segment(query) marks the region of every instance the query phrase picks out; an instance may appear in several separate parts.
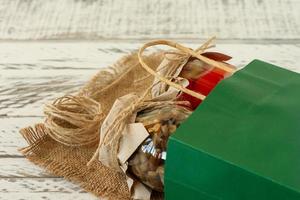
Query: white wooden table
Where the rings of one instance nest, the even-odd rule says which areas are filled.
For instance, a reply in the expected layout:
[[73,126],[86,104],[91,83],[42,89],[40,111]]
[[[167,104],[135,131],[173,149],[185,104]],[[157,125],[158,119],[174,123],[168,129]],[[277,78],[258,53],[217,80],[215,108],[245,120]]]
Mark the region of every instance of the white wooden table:
[[25,159],[16,149],[27,145],[18,132],[20,128],[42,120],[42,108],[44,103],[48,102],[61,95],[74,92],[101,68],[113,63],[117,59],[126,54],[137,49],[147,40],[157,38],[164,38],[178,40],[189,46],[194,47],[201,44],[205,38],[215,34],[221,37],[216,49],[233,56],[232,64],[242,67],[255,58],[260,59],[300,72],[300,2],[296,0],[256,0],[252,1],[240,0],[183,0],[150,1],[142,0],[127,1],[117,0],[110,1],[78,0],[59,0],[46,2],[41,0],[24,1],[18,0],[2,0],[0,4],[0,200],[15,199],[95,199],[95,197],[85,192],[78,186],[45,172]]

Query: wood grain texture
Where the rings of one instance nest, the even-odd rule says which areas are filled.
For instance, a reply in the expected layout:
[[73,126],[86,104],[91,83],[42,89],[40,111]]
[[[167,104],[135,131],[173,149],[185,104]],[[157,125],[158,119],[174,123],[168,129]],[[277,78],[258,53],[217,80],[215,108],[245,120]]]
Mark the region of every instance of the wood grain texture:
[[300,39],[300,1],[296,0],[188,0],[154,0],[150,1],[146,0],[135,0],[129,1],[113,0],[109,1],[105,0],[54,0],[50,1],[38,0],[27,1],[21,0],[2,0],[0,3],[0,39],[18,39],[91,39],[116,38],[125,39],[132,38],[136,39],[147,38],[205,38],[212,35],[217,35],[224,39]]
[[28,199],[32,200],[49,199],[58,199],[60,198],[64,200],[66,199],[70,200],[79,199],[90,199],[92,200],[97,198],[91,194],[87,193],[77,185],[74,184],[60,178],[2,178],[0,181],[0,200],[9,200],[14,199],[23,200]]
[[74,193],[51,192],[36,192],[38,193],[32,192],[29,188],[28,191],[22,192],[17,193],[13,192],[0,193],[0,200],[94,200],[99,199],[92,195],[93,194],[85,193],[77,193],[75,190]]
[[43,171],[45,170],[35,165],[26,159],[25,158],[17,157],[11,157],[1,158],[0,156],[0,179],[7,178],[51,178],[58,177]]
[[[25,140],[24,140],[19,132],[19,129],[23,127],[30,126],[36,123],[42,122],[42,117],[8,117],[10,118],[4,117],[0,117],[0,125],[1,123],[0,130],[0,158],[19,157],[24,157],[18,151],[18,149],[27,146],[27,144]],[[5,164],[6,163],[1,163],[0,166],[0,171]]]
[[[43,104],[51,101],[56,97],[75,92],[90,78],[100,69],[114,63],[116,60],[141,46],[141,42],[81,42],[77,43],[63,42],[16,42],[12,43],[0,43],[0,116],[42,116],[42,112]],[[298,57],[300,54],[300,44],[280,44],[274,45],[252,44],[219,44],[216,49],[233,56],[231,63],[240,67],[245,65],[254,59],[261,59],[287,68],[299,72],[300,68],[297,62]],[[187,46],[195,47],[200,44],[195,43],[186,43]]]
[[115,48],[118,46],[111,43],[99,43],[95,44],[90,42],[82,43],[40,43],[1,43],[0,46],[0,99],[0,115],[42,115],[42,104],[50,101],[59,96],[69,93],[75,92],[81,86],[102,67],[109,65],[128,52],[125,48]]

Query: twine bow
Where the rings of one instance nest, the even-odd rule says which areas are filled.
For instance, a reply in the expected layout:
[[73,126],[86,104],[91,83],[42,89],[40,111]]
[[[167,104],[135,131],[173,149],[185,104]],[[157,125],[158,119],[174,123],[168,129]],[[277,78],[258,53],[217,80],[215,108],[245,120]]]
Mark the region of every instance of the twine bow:
[[[121,132],[124,127],[122,123],[130,113],[136,112],[138,108],[146,106],[144,104],[145,98],[151,88],[149,88],[145,93],[128,107],[118,114],[118,116],[107,132],[106,137],[100,139],[98,131],[105,117],[100,105],[99,102],[87,97],[81,95],[77,96],[65,96],[56,100],[54,103],[46,106],[44,111],[47,116],[45,123],[45,127],[49,130],[49,135],[55,140],[68,146],[79,146],[92,144],[100,140],[98,148],[91,160],[89,164],[94,160],[96,160],[99,154],[99,148],[104,145],[108,146],[110,145],[114,149],[112,162],[117,163],[116,157],[113,156],[117,154],[118,144]],[[138,59],[142,67],[151,75],[155,76],[159,80],[185,93],[202,100],[206,97],[203,95],[188,89],[168,79],[152,69],[145,63],[142,54],[146,48],[157,45],[166,45],[177,49],[180,51],[169,51],[165,52],[165,59],[177,59],[173,61],[184,62],[191,56],[195,57],[204,62],[210,65],[221,69],[231,73],[234,72],[234,68],[227,64],[210,59],[201,55],[204,51],[212,46],[211,44],[215,37],[213,37],[206,42],[200,47],[194,50],[174,42],[166,40],[156,40],[147,43],[140,48],[138,54]],[[167,56],[171,54],[177,54],[176,58],[171,58]]]
[[212,37],[200,47],[195,50],[186,47],[178,43],[172,41],[166,40],[159,40],[151,41],[145,44],[139,49],[138,56],[139,61],[142,67],[151,74],[157,78],[161,81],[181,91],[201,100],[204,100],[206,96],[186,88],[180,85],[173,82],[162,76],[152,69],[144,62],[142,54],[148,47],[159,45],[166,45],[177,49],[180,50],[179,54],[182,54],[182,57],[179,57],[179,59],[185,59],[190,56],[191,56],[195,57],[204,62],[208,64],[221,69],[227,72],[233,73],[234,69],[228,65],[228,64],[216,61],[201,55],[206,49],[212,47],[210,46],[213,40],[215,40],[215,37]]
[[[146,48],[153,46],[160,45],[165,45],[173,47],[179,50],[179,52],[170,52],[172,51],[165,52],[165,59],[174,59],[172,58],[168,58],[168,54],[178,54],[176,61],[181,62],[187,59],[191,56],[195,57],[204,62],[208,64],[219,68],[228,72],[233,72],[234,70],[230,65],[210,59],[201,55],[205,50],[213,46],[211,44],[215,37],[213,37],[210,39],[201,46],[195,50],[185,47],[175,42],[170,41],[166,40],[157,40],[149,42],[145,44],[139,49],[138,56],[139,61],[142,67],[146,70],[152,75],[156,77],[161,81],[179,90],[199,99],[204,100],[205,96],[203,95],[188,89],[176,83],[157,73],[157,71],[152,70],[143,60],[142,54]],[[148,92],[147,90],[142,97],[138,98],[136,102],[132,102],[132,105],[125,109],[120,113],[118,115],[117,120],[110,125],[113,126],[108,129],[108,133],[106,133],[104,138],[102,138],[97,149],[95,153],[91,159],[88,164],[89,165],[95,160],[99,157],[99,152],[100,148],[106,145],[110,146],[110,148],[114,152],[110,152],[108,160],[112,161],[110,165],[113,168],[118,169],[117,152],[121,129],[125,127],[123,127],[121,122],[125,119],[128,114],[134,111],[143,104],[143,100]]]

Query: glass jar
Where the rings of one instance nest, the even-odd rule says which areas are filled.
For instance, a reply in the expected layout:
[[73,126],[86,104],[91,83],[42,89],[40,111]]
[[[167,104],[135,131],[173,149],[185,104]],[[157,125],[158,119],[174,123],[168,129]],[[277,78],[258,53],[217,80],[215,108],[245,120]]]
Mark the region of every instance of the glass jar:
[[136,151],[130,158],[128,163],[129,167],[128,169],[131,174],[140,180],[140,181],[154,190],[162,192],[164,187],[164,164],[166,159],[167,149],[167,145],[168,139],[171,134],[175,132],[179,125],[191,114],[190,110],[182,106],[176,105],[170,105],[161,108],[147,109],[142,111],[138,113],[136,120],[138,122],[143,123],[143,124],[150,135],[139,147]]

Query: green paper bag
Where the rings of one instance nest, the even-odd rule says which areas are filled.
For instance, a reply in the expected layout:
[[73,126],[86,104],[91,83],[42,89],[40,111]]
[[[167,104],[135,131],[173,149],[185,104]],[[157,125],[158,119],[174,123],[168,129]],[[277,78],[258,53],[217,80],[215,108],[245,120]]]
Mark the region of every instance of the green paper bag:
[[169,140],[165,173],[165,194],[167,200],[183,199],[214,200],[291,200],[300,199],[300,75],[295,73],[255,59],[243,69],[237,72],[231,77],[222,81],[210,94],[191,116],[183,123]]

